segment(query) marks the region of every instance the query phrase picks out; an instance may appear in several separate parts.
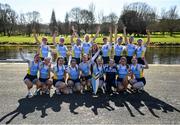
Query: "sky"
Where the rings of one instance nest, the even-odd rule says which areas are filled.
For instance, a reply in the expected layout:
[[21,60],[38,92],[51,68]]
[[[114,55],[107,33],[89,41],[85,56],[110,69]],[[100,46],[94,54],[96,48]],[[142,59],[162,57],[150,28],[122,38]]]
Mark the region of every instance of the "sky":
[[89,5],[89,4],[94,3],[95,5],[95,11],[97,16],[99,12],[103,12],[105,16],[106,15],[111,14],[109,13],[113,12],[119,17],[123,8],[124,5],[127,5],[134,2],[144,2],[148,4],[153,8],[157,10],[156,11],[159,15],[161,12],[161,11],[163,8],[167,10],[171,7],[176,5],[178,10],[178,14],[180,15],[180,0],[0,0],[0,4],[1,3],[5,4],[6,3],[10,5],[12,9],[16,11],[18,14],[23,13],[29,12],[36,11],[40,12],[41,20],[42,23],[48,23],[50,22],[51,14],[53,9],[55,10],[56,18],[56,20],[59,20],[63,22],[65,17],[66,12],[70,12],[71,9],[75,7],[79,7],[82,9],[88,9]]

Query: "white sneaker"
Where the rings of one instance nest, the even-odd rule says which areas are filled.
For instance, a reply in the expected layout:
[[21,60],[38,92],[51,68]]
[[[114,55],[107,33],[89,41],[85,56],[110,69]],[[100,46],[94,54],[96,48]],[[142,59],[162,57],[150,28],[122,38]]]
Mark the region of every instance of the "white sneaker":
[[101,87],[101,89],[103,93],[104,95],[105,93],[105,91],[103,87]]
[[31,92],[28,92],[27,96],[25,97],[30,98],[33,96]]
[[32,95],[37,96],[38,94],[38,90],[35,90],[34,94]]
[[48,95],[51,93],[49,92],[51,91],[47,90],[44,92]]
[[80,93],[83,94],[83,90],[81,88]]

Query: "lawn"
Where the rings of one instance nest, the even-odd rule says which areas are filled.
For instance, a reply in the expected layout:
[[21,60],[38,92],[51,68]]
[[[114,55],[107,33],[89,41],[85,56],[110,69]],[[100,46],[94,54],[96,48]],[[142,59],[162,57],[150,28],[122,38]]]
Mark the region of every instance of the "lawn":
[[[12,37],[4,36],[0,36],[0,44],[20,44],[27,45],[31,44],[30,45],[35,43],[35,41],[33,37],[31,36],[32,37],[20,36],[10,36]],[[168,35],[151,35],[151,44],[180,44],[180,35],[178,35],[171,37]],[[102,42],[102,37],[98,37],[95,42],[99,44],[103,43]],[[65,37],[65,44],[69,44],[70,42],[70,37]],[[49,43],[52,43],[52,37],[48,36],[47,38],[48,38]],[[145,42],[147,39],[146,37],[142,37],[142,40],[143,38]],[[41,40],[42,36],[39,36],[38,39]],[[137,41],[138,37],[135,37],[135,41]],[[59,38],[57,36],[56,40],[57,42]],[[118,35],[121,36],[121,34]]]

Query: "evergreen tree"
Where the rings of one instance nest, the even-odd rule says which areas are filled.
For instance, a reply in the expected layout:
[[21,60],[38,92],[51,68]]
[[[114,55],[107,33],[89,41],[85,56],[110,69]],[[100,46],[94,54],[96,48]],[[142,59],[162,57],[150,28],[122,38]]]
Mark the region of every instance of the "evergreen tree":
[[54,33],[56,30],[57,32],[57,23],[54,10],[53,9],[50,22],[49,27],[51,32]]

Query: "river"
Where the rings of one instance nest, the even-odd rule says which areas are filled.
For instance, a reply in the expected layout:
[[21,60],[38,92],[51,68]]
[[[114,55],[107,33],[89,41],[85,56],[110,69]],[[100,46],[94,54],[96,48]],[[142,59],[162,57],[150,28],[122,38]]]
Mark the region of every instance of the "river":
[[[149,64],[180,64],[180,47],[148,47],[146,53],[146,58]],[[24,56],[27,58],[32,59],[34,54],[37,49],[37,47],[31,46],[0,46],[0,60],[11,59],[21,59],[19,51],[19,48],[23,48],[24,52]]]

